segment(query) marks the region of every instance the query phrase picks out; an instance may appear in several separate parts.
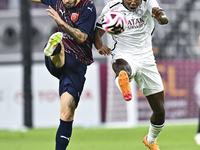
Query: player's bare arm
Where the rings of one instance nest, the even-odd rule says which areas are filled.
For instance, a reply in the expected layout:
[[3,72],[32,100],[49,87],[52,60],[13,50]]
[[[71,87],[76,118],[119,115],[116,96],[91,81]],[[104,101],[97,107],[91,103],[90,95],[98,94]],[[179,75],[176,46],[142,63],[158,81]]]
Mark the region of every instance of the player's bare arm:
[[101,38],[104,34],[105,32],[105,31],[101,29],[97,28],[95,29],[94,40],[94,44],[99,53],[100,54],[106,56],[108,55],[109,56],[111,52],[112,52],[110,48],[108,48],[105,44],[104,46]]
[[164,12],[162,11],[164,10],[159,9],[161,8],[155,7],[153,8],[152,9],[152,16],[157,20],[159,24],[167,24],[168,23],[168,19]]
[[42,3],[41,0],[31,0],[32,2],[41,3]]
[[79,29],[75,28],[72,27],[67,24],[66,23],[66,22],[62,20],[56,11],[55,11],[50,5],[48,10],[47,8],[46,11],[50,12],[49,15],[50,16],[54,19],[57,24],[60,25],[61,28],[69,35],[74,38],[74,41],[75,39],[77,43],[80,44],[84,42],[85,42],[86,38],[87,40],[88,35],[80,31]]

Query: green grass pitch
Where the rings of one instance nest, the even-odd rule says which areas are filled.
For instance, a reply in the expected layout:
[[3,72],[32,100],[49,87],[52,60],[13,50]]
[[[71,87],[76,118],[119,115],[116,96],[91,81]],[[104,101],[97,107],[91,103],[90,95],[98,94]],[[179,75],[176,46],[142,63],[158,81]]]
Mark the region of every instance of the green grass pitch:
[[[74,127],[70,143],[67,150],[149,150],[142,142],[143,137],[147,134],[148,130],[148,126],[143,127],[125,128],[115,129],[117,128],[80,128]],[[55,140],[56,128],[52,129],[30,129],[26,132],[12,131],[0,131],[0,150],[54,150],[55,144]],[[170,125],[166,125],[163,131],[158,138],[158,142],[160,145],[161,150],[199,150],[200,146],[197,146],[193,139],[197,129],[197,125],[184,125],[180,126],[176,125],[174,126]]]

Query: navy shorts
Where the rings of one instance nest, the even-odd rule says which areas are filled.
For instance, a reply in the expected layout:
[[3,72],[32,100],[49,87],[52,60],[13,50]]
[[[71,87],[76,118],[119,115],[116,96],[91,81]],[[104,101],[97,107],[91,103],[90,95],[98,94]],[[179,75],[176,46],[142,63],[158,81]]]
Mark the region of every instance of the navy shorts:
[[78,105],[79,100],[84,86],[85,80],[85,76],[87,68],[87,65],[86,65],[82,63],[74,57],[72,55],[65,53],[65,64],[60,68],[55,67],[50,58],[50,57],[45,56],[45,64],[49,72],[54,76],[59,79],[59,93],[60,97],[64,92],[67,92],[73,96],[75,100],[77,105]]

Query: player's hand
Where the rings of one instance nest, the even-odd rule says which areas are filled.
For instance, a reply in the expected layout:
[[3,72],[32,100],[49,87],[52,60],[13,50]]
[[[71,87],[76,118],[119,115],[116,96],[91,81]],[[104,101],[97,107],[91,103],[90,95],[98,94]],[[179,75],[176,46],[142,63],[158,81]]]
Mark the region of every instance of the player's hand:
[[48,15],[53,18],[58,25],[62,25],[64,22],[60,17],[58,13],[50,6],[48,7],[50,8],[45,10],[49,12],[49,14]]
[[105,57],[110,55],[112,52],[110,48],[109,48],[105,45],[103,46],[99,49],[98,50],[99,54],[106,56]]
[[157,7],[153,7],[155,8],[152,8],[152,15],[155,19],[160,20],[162,17],[163,13],[161,9]]
[[168,18],[167,17],[162,10],[163,9],[157,8],[159,7],[155,7],[153,8],[152,9],[152,17],[153,17],[158,20],[158,23],[161,24],[167,24],[168,22]]

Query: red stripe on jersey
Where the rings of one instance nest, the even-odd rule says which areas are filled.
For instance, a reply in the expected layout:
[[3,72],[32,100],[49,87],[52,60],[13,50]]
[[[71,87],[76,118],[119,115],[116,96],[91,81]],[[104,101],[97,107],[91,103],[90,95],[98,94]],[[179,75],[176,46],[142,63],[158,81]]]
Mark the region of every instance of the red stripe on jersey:
[[85,4],[87,5],[90,1],[89,1]]

